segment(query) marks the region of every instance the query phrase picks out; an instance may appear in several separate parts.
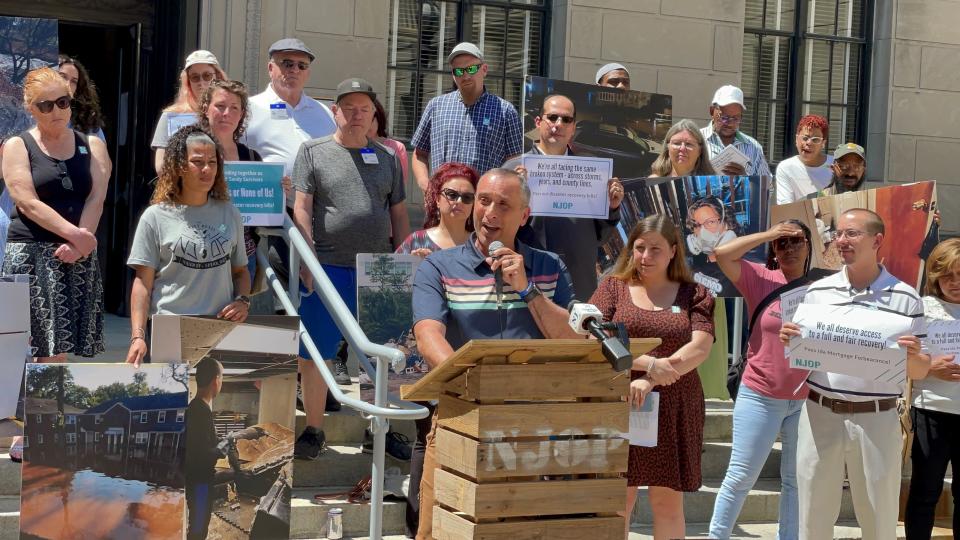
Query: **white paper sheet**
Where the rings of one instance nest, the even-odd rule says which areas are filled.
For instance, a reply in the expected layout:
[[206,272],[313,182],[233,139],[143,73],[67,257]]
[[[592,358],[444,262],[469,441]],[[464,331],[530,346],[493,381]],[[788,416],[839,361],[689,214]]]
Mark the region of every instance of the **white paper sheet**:
[[658,432],[659,392],[650,392],[646,397],[643,404],[639,409],[632,407],[630,414],[628,439],[631,445],[649,447],[655,447],[657,444]]

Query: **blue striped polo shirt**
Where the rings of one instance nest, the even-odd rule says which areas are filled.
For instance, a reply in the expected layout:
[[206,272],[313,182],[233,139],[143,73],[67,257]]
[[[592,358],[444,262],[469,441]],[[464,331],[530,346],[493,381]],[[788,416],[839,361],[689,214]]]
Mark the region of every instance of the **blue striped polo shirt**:
[[[446,339],[455,350],[473,339],[535,339],[544,338],[527,305],[510,285],[504,284],[502,307],[498,314],[494,275],[476,246],[475,232],[463,245],[431,253],[419,266],[415,277],[413,291],[413,306],[414,324],[425,319],[436,320],[446,325]],[[523,256],[527,279],[535,284],[547,299],[565,308],[574,297],[573,285],[565,265],[556,254],[532,248],[517,241],[517,252]]]

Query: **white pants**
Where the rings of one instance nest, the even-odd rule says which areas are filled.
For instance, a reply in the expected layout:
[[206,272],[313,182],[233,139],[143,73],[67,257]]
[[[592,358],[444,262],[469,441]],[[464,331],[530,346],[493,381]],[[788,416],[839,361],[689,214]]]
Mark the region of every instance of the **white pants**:
[[864,540],[895,540],[898,514],[901,477],[901,433],[896,409],[875,413],[837,414],[814,402],[807,400],[801,412],[798,431],[797,480],[799,496],[800,540],[829,540],[833,538],[833,528],[839,516],[845,464],[856,515]]

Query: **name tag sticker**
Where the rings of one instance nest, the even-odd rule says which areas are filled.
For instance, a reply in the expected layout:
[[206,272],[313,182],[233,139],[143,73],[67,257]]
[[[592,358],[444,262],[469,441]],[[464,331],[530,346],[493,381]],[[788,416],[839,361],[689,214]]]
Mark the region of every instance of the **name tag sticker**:
[[86,146],[78,146],[79,151],[80,153],[85,155],[88,154],[88,151]]
[[681,310],[679,306],[673,305],[675,306],[671,306],[671,311],[672,313],[677,314],[681,313]]
[[484,117],[483,120],[483,125],[485,126],[489,126],[490,124],[490,118],[488,117]]
[[271,119],[287,119],[289,116],[286,103],[280,102],[270,104]]
[[375,165],[379,164],[378,158],[376,154],[372,148],[361,148],[360,151],[361,158],[362,158],[364,163],[370,165]]

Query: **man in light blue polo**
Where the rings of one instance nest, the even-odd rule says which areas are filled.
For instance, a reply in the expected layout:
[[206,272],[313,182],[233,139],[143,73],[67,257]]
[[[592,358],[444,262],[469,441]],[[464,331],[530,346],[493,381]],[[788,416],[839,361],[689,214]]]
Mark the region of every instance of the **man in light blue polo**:
[[415,150],[412,171],[421,189],[426,192],[431,171],[448,162],[460,162],[471,166],[482,174],[521,154],[523,150],[522,124],[516,109],[508,101],[487,92],[484,82],[488,67],[478,46],[465,42],[457,45],[446,58],[458,90],[431,99],[410,142]]
[[[476,231],[463,245],[432,253],[420,264],[415,279],[413,297],[414,329],[420,353],[433,370],[439,366],[461,346],[471,339],[494,338],[512,339],[569,338],[578,337],[568,325],[567,305],[574,297],[572,282],[564,264],[557,255],[526,246],[516,241],[517,230],[528,219],[530,191],[525,182],[515,171],[498,168],[485,173],[478,183],[473,215]],[[421,482],[418,539],[432,539],[434,488],[436,414],[428,437]],[[494,273],[498,268],[502,270],[503,282],[502,301],[498,305]],[[487,252],[493,241],[500,241],[505,246],[492,253]]]

